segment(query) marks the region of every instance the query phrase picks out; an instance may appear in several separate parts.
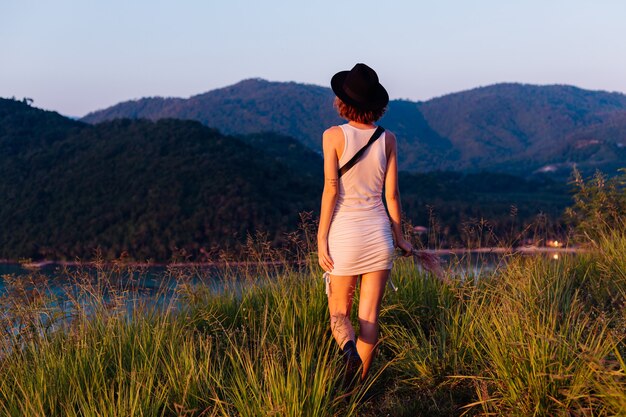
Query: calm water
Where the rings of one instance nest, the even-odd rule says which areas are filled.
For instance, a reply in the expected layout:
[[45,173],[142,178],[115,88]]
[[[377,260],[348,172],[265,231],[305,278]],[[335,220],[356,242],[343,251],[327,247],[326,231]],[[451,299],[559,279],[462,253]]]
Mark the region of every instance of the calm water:
[[227,288],[238,294],[246,286],[252,284],[262,284],[269,277],[275,276],[284,270],[283,266],[254,265],[227,267],[185,265],[181,266],[117,266],[111,265],[100,268],[92,266],[73,266],[50,264],[35,269],[25,268],[22,264],[0,264],[0,297],[10,291],[24,295],[35,290],[52,296],[61,302],[67,302],[72,295],[80,293],[78,286],[82,287],[82,295],[93,286],[106,300],[123,293],[131,303],[135,300],[154,300],[158,303],[168,303],[172,296],[181,290],[181,284],[186,284],[216,293],[222,292]]
[[[100,269],[94,267],[47,265],[35,270],[25,268],[18,264],[0,264],[0,297],[9,294],[13,296],[6,300],[9,304],[5,305],[1,297],[0,304],[12,310],[15,300],[29,300],[46,299],[46,305],[56,310],[62,311],[69,315],[76,307],[76,302],[90,310],[93,302],[99,298],[109,305],[117,304],[129,312],[139,303],[163,307],[179,305],[185,298],[174,297],[183,288],[178,285],[185,283],[193,285],[199,284],[215,293],[222,292],[227,284],[220,273],[214,268],[193,268],[139,267],[121,268],[107,267]],[[236,279],[231,279],[227,285],[238,293],[242,284]],[[92,293],[96,294],[94,301]]]
[[[224,269],[212,266],[194,266],[168,267],[161,266],[141,267],[106,267],[101,270],[90,266],[66,266],[49,264],[37,269],[28,269],[19,264],[0,264],[0,295],[6,292],[6,277],[12,277],[23,280],[33,276],[37,277],[38,282],[45,281],[46,287],[56,293],[66,289],[70,282],[68,276],[74,277],[78,276],[89,277],[93,282],[97,282],[101,278],[108,282],[113,282],[118,289],[131,290],[146,296],[154,295],[159,290],[166,293],[175,291],[178,284],[184,282],[192,284],[202,284],[214,291],[219,292],[223,290],[226,284],[240,286],[244,286],[251,281],[242,279],[245,276],[254,278],[255,272],[251,267],[232,267],[225,273]],[[448,265],[458,274],[462,276],[478,276],[491,272],[495,269],[502,266],[509,255],[498,253],[468,253],[461,255],[441,255],[444,266]],[[269,274],[259,266],[258,276],[263,278]],[[563,255],[557,254],[544,255],[556,259]],[[279,271],[280,267],[268,267],[272,270]],[[223,279],[225,275],[229,277],[227,282]],[[535,254],[522,256],[538,256]]]
[[[214,267],[183,266],[179,267],[122,267],[108,266],[101,268],[90,266],[67,266],[50,264],[34,270],[26,268],[19,264],[0,264],[0,319],[8,319],[13,333],[18,334],[25,325],[20,318],[20,314],[34,314],[41,323],[51,329],[71,321],[80,305],[80,310],[89,313],[99,306],[121,309],[129,313],[139,306],[149,306],[166,309],[183,307],[187,302],[186,296],[193,297],[196,292],[193,288],[198,284],[204,292],[207,288],[213,293],[222,293],[227,286],[238,294],[255,276],[249,268],[240,272],[219,270]],[[191,284],[191,291],[187,291],[183,284]],[[259,272],[259,278],[268,274]],[[247,278],[243,279],[244,272]]]
[[[6,317],[23,306],[36,308],[43,324],[49,321],[48,308],[63,314],[62,320],[71,320],[78,303],[83,311],[91,311],[94,306],[92,292],[107,305],[115,305],[130,313],[139,305],[148,305],[160,308],[179,308],[184,306],[186,298],[175,296],[182,293],[194,297],[196,285],[203,291],[208,289],[213,293],[221,293],[226,287],[238,294],[251,283],[263,285],[266,279],[283,273],[284,266],[253,265],[232,267],[228,269],[204,266],[156,267],[121,267],[109,266],[99,269],[92,266],[67,266],[50,264],[34,270],[25,268],[19,264],[0,264],[0,318]],[[441,255],[444,269],[448,268],[463,279],[478,279],[504,266],[507,255],[500,253],[468,254],[460,255]],[[552,259],[557,259],[562,255],[550,254],[533,254],[532,256],[547,256]],[[188,284],[192,287],[189,293],[181,284]],[[14,327],[13,332],[20,332],[19,321]],[[320,278],[320,292],[324,286]],[[44,306],[38,302],[45,299]]]

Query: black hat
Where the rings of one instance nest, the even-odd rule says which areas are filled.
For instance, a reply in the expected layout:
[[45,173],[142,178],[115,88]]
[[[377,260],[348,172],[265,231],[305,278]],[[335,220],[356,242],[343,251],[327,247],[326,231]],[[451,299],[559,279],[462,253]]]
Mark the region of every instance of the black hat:
[[385,107],[389,101],[389,97],[387,92],[384,87],[380,84],[376,72],[368,66],[362,63],[358,63],[349,71],[341,71],[334,75],[331,80],[331,87],[335,94],[345,103],[360,109],[369,110],[379,109]]

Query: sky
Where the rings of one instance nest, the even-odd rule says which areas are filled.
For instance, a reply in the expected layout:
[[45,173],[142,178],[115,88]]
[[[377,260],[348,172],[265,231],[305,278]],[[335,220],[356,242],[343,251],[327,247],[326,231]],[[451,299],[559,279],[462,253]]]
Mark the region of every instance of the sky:
[[291,81],[328,86],[332,75],[362,61],[375,69],[392,99],[424,100],[445,94],[500,82],[517,82],[537,84],[569,84],[588,89],[626,92],[626,0],[546,0],[506,1],[500,0],[362,1],[342,0],[329,1],[155,0],[0,0],[0,97],[33,98],[35,106],[76,117],[123,101],[148,96],[187,97],[255,77],[276,81]]

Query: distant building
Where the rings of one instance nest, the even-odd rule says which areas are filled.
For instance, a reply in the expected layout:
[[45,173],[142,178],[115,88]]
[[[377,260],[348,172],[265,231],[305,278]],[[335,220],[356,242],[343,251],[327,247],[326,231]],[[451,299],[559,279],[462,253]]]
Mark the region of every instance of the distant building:
[[423,226],[414,226],[413,229],[413,233],[416,234],[420,235],[428,232],[428,228]]

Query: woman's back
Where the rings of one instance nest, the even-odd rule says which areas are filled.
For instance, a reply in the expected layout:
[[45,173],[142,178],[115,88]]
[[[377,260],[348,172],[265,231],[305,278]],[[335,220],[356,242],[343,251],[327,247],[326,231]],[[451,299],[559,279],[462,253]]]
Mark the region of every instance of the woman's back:
[[[375,209],[382,206],[382,190],[384,185],[387,162],[385,144],[385,132],[366,150],[356,164],[339,179],[339,189],[335,211],[355,211]],[[339,168],[348,162],[369,140],[376,129],[360,129],[347,123],[340,126],[344,134],[345,143],[343,152],[338,162]]]

